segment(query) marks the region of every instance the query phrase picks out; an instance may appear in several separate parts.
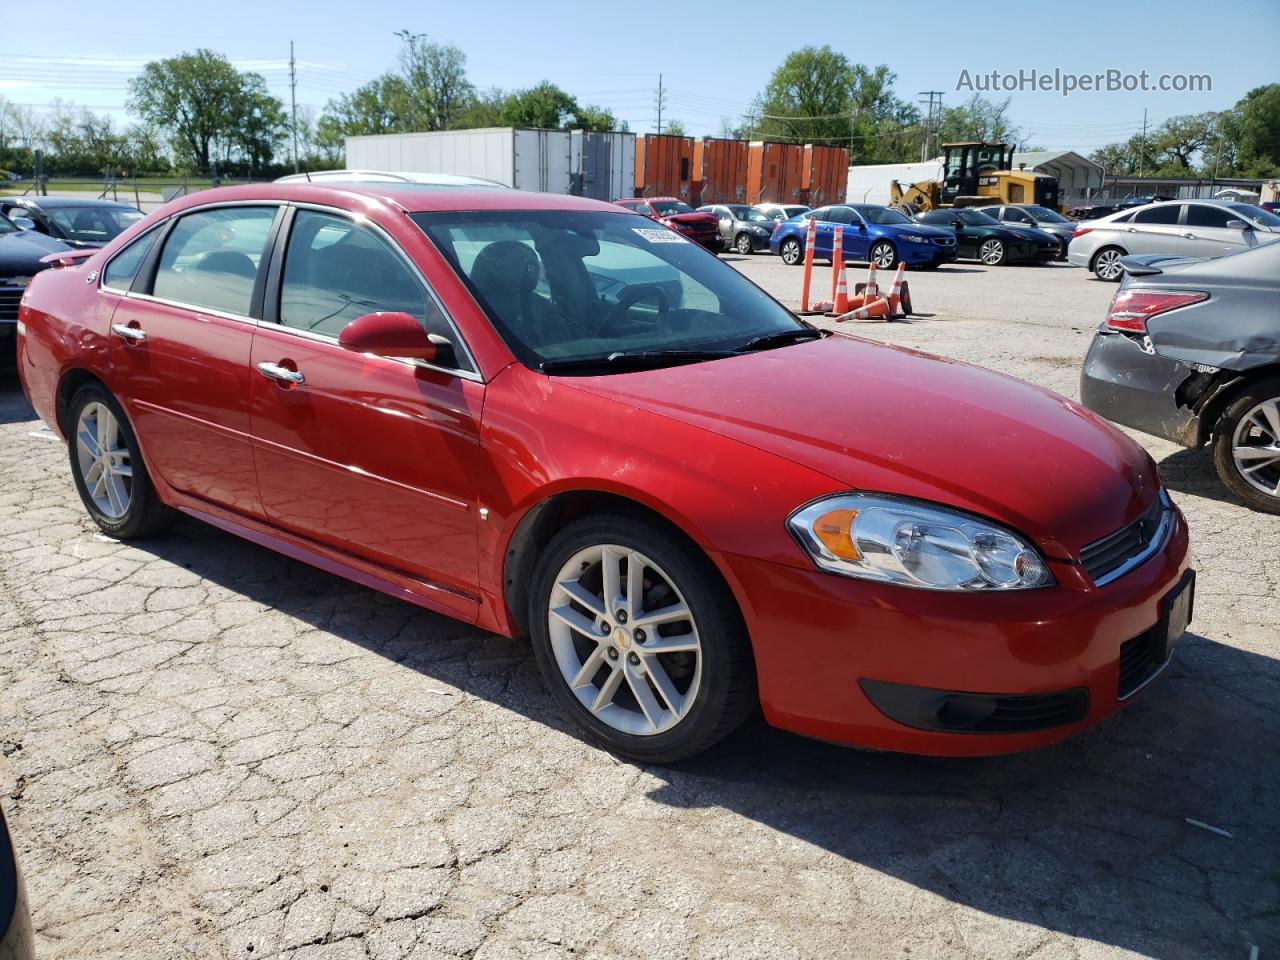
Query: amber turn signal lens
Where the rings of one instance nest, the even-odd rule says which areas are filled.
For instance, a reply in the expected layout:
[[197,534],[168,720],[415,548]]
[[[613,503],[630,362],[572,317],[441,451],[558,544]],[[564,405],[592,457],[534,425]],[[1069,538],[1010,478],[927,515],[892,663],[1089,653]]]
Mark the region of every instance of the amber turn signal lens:
[[827,512],[816,518],[812,527],[814,535],[824,547],[839,559],[856,562],[863,558],[851,538],[852,525],[859,511],[854,509],[836,509]]

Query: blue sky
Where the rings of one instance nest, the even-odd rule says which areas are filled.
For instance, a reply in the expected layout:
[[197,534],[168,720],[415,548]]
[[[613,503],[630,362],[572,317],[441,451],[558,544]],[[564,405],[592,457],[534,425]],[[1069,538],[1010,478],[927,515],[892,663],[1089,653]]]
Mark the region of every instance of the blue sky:
[[299,103],[321,109],[327,100],[392,67],[399,47],[392,31],[406,27],[465,50],[470,78],[478,87],[520,87],[548,78],[582,100],[610,107],[638,133],[654,129],[654,90],[661,72],[668,90],[667,116],[680,119],[694,135],[718,133],[721,115],[737,118],[788,52],[807,44],[829,44],[859,63],[886,63],[898,76],[896,91],[912,101],[920,90],[941,90],[948,106],[969,96],[956,88],[960,75],[1037,69],[1085,74],[1114,69],[1162,74],[1209,74],[1211,92],[1013,93],[1012,114],[1031,142],[1084,152],[1140,131],[1144,107],[1153,125],[1172,115],[1228,107],[1254,86],[1280,80],[1275,51],[1280,48],[1280,1],[1223,0],[1211,5],[1173,0],[1161,3],[998,3],[916,2],[875,14],[871,5],[763,2],[683,3],[649,0],[640,4],[494,1],[446,4],[404,0],[265,0],[226,0],[186,6],[179,16],[152,2],[115,0],[107,7],[81,2],[57,5],[58,17],[43,18],[0,58],[0,95],[18,103],[45,104],[56,97],[123,115],[127,79],[147,61],[204,45],[224,53],[241,67],[262,72],[274,92],[288,102],[287,61],[291,37],[299,60]]

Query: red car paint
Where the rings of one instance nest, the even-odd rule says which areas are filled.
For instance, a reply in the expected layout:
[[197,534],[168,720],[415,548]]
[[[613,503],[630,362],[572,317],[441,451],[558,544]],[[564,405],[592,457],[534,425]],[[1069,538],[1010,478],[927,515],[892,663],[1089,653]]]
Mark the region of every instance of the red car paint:
[[656,197],[630,200],[616,200],[614,203],[656,220],[710,249],[718,252],[721,247],[718,221],[715,216],[709,213],[695,211],[661,216],[652,204],[667,202],[685,202],[673,197]]
[[[289,183],[214,190],[173,201],[82,262],[38,274],[22,301],[18,364],[24,388],[41,418],[59,433],[60,386],[85,372],[100,379],[124,404],[162,500],[194,516],[326,570],[505,635],[519,634],[523,612],[508,609],[504,589],[508,549],[530,511],[558,493],[591,492],[625,497],[667,518],[699,545],[722,573],[742,609],[755,655],[764,716],[779,727],[827,739],[916,752],[960,755],[1024,749],[1060,740],[1117,710],[1118,645],[1156,623],[1160,603],[1188,567],[1186,525],[1175,507],[1173,532],[1161,550],[1130,573],[1098,589],[1080,569],[1079,549],[1138,518],[1159,493],[1155,464],[1136,444],[1077,405],[1031,385],[971,366],[842,336],[717,361],[609,376],[551,377],[518,364],[471,296],[406,210],[617,210],[598,201],[510,191],[416,191],[383,184],[327,186]],[[223,317],[104,289],[96,276],[113,253],[159,220],[199,206],[250,201],[301,202],[358,213],[381,227],[418,266],[461,333],[478,373],[460,376],[360,353],[265,322]],[[1048,589],[1002,593],[949,594],[878,584],[818,571],[784,525],[798,505],[853,488],[922,498],[982,514],[1023,533],[1041,547],[1057,583]],[[973,735],[924,731],[900,725],[878,711],[857,686],[861,677],[953,689],[1024,694],[1087,686],[1091,701],[1085,721],[1032,733]],[[304,386],[265,379],[252,371],[262,360],[307,373]],[[113,323],[142,327],[148,338],[138,345],[110,332]]]

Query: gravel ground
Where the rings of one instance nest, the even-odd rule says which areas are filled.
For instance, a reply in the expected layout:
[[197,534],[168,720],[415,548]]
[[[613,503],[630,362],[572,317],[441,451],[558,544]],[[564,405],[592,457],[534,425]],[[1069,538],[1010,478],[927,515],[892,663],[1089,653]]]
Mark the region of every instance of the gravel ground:
[[[1208,456],[1144,438],[1189,518],[1200,575],[1195,622],[1167,673],[1122,714],[1074,741],[1028,755],[979,760],[924,759],[843,749],[751,726],[708,755],[674,769],[633,767],[585,745],[566,729],[541,688],[527,648],[371,592],[189,520],[161,539],[124,546],[99,536],[75,497],[61,444],[30,435],[38,426],[10,378],[0,391],[0,791],[28,879],[42,958],[479,958],[1023,958],[1223,958],[1274,957],[1280,949],[1280,664],[1280,518],[1257,516],[1231,500],[1213,477]],[[857,325],[855,333],[987,365],[1074,396],[1079,360],[1113,290],[1066,265],[988,270],[966,265],[909,277],[919,317],[908,323]],[[729,259],[784,300],[798,294],[799,272],[762,256]]]

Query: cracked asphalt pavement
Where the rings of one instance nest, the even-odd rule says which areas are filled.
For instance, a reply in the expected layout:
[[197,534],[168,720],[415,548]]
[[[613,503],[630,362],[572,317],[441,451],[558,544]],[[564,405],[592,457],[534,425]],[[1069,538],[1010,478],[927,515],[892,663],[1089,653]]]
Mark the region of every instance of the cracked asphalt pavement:
[[[289,957],[304,960],[451,958],[992,958],[1055,960],[1131,957],[1269,959],[1280,949],[1280,519],[1246,511],[1215,480],[1208,456],[1144,437],[1190,522],[1199,577],[1195,621],[1167,672],[1127,709],[1083,737],[1033,754],[978,760],[927,759],[843,749],[751,725],[706,755],[673,768],[635,768],[584,744],[565,725],[542,689],[528,648],[364,589],[188,519],[159,538],[123,545],[100,536],[75,496],[62,445],[43,436],[10,374],[0,390],[0,792],[30,889],[41,960]],[[853,332],[991,366],[1074,396],[1080,359],[1114,289],[1065,266],[992,269],[966,264],[909,278],[919,316],[913,323],[860,325]],[[800,274],[767,257],[726,258],[785,300],[797,295]]]

